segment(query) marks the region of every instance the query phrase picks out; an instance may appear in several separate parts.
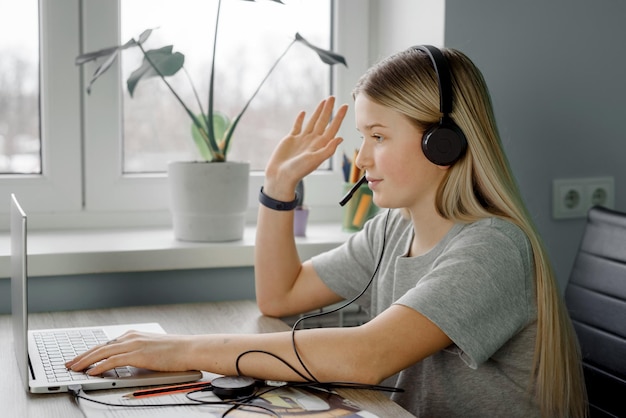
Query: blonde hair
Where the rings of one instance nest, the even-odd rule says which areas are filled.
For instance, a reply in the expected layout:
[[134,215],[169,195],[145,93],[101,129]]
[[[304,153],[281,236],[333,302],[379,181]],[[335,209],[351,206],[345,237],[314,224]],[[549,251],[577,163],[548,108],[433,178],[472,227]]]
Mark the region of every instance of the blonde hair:
[[[537,332],[534,357],[534,372],[529,385],[534,388],[536,400],[544,417],[586,417],[586,393],[582,371],[580,351],[574,330],[561,298],[552,268],[541,240],[526,209],[502,148],[488,91],[483,76],[467,56],[455,49],[442,49],[452,72],[453,110],[450,116],[464,132],[468,143],[467,153],[450,168],[439,187],[435,203],[438,211],[444,218],[466,223],[493,216],[504,218],[519,226],[526,234],[532,247],[534,261],[537,310]],[[353,95],[364,94],[373,101],[401,112],[423,132],[440,120],[438,80],[429,56],[414,48],[410,48],[386,59],[370,69],[358,82]]]

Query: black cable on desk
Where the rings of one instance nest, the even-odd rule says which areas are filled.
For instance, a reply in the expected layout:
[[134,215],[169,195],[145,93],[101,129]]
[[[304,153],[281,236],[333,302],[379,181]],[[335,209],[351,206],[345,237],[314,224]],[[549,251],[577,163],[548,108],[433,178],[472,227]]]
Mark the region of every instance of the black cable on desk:
[[175,407],[204,406],[231,406],[220,417],[224,417],[234,410],[243,406],[260,409],[270,413],[274,416],[281,417],[270,409],[260,405],[248,403],[258,398],[262,395],[277,388],[264,391],[257,391],[251,395],[236,399],[215,401],[208,401],[192,398],[191,394],[211,390],[209,389],[201,389],[186,393],[186,397],[192,403],[168,403],[148,405],[142,404],[119,404],[111,402],[105,402],[89,396],[83,391],[81,385],[70,385],[68,388],[69,392],[83,415],[87,416],[81,406],[79,401],[83,400],[110,407],[135,408],[152,408]]

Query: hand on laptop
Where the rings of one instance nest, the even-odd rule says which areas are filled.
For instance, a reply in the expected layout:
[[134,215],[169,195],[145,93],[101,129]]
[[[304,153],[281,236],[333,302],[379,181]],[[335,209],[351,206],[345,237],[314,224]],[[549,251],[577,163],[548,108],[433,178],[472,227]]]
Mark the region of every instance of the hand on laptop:
[[77,372],[85,370],[88,375],[99,375],[108,370],[123,366],[131,366],[160,371],[180,371],[187,370],[187,357],[184,348],[187,336],[169,335],[131,331],[107,343],[95,347],[78,356],[65,364],[67,368]]

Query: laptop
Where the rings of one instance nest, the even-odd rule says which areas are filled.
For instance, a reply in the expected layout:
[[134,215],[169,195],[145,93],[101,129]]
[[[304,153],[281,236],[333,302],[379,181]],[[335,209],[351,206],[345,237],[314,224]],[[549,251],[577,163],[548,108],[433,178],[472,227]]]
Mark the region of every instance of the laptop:
[[113,325],[97,327],[67,328],[32,330],[28,329],[27,217],[13,193],[11,199],[10,227],[11,233],[11,296],[14,346],[19,370],[25,390],[32,393],[54,393],[67,391],[69,385],[81,385],[84,390],[92,390],[181,383],[198,380],[203,376],[200,371],[172,372],[160,372],[131,367],[125,367],[109,371],[100,376],[89,376],[85,373],[69,371],[64,367],[64,363],[92,346],[104,343],[119,336],[129,330],[166,333],[158,323]]

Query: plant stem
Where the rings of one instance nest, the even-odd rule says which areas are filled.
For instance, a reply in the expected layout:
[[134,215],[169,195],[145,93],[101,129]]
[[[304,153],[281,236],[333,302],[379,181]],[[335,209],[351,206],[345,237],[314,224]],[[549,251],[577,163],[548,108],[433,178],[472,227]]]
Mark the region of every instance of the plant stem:
[[191,77],[184,66],[183,68],[182,68],[188,80],[197,103],[201,114],[205,120],[206,122],[206,118],[204,116],[204,110],[199,95],[191,78]]
[[[215,142],[215,135],[213,123],[213,91],[214,85],[215,65],[216,53],[218,30],[220,16],[221,4],[221,0],[218,0],[218,6],[216,16],[212,56],[210,77],[209,80],[208,103],[208,112],[206,116],[206,124],[208,132],[209,137],[213,138],[213,142]],[[227,149],[225,146],[223,149]]]
[[226,136],[224,142],[224,149],[228,149],[229,143],[231,139],[233,133],[241,118],[266,81],[280,62],[290,49],[295,43],[297,39],[294,39],[287,47],[284,51],[275,62],[263,79],[254,92],[250,98],[246,103],[240,112],[234,120],[229,128]]
[[[197,118],[193,113],[186,105],[180,97],[169,83],[165,77],[150,58],[140,42],[136,45],[138,45],[143,54],[145,58],[151,66],[157,73],[162,80],[178,101],[192,120],[194,124],[198,129],[207,143],[209,147],[214,158],[220,153],[219,148],[215,140],[210,137],[206,135],[204,128]],[[210,126],[212,127],[212,123]]]

